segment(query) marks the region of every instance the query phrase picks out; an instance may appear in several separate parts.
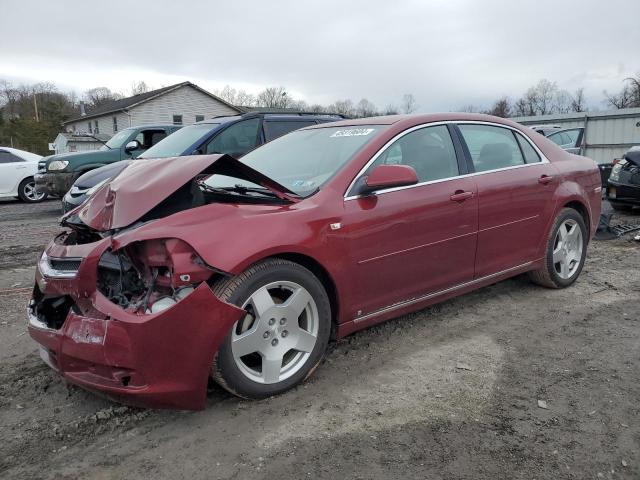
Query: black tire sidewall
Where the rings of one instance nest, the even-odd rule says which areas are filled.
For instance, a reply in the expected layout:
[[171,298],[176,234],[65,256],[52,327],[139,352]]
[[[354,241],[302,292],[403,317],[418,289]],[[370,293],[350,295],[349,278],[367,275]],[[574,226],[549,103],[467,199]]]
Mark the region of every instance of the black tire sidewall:
[[[585,262],[588,243],[588,232],[583,217],[575,210],[568,208],[560,212],[556,219],[551,235],[548,241],[546,256],[546,265],[550,278],[557,286],[562,288],[572,285],[580,275]],[[556,235],[560,227],[567,219],[571,219],[577,222],[582,234],[583,247],[579,267],[571,278],[565,279],[559,276],[555,269],[553,259],[553,252]]]
[[249,297],[253,293],[261,287],[272,282],[283,281],[292,281],[304,287],[312,296],[317,306],[319,318],[318,339],[314,348],[305,365],[295,375],[275,384],[263,384],[255,382],[245,376],[237,366],[233,357],[231,346],[232,328],[223,341],[218,351],[216,361],[216,367],[223,381],[235,394],[247,398],[264,398],[284,392],[304,380],[312,372],[322,359],[330,336],[331,326],[331,308],[326,292],[320,281],[308,269],[296,264],[275,264],[259,270],[237,286],[225,301],[240,307]]

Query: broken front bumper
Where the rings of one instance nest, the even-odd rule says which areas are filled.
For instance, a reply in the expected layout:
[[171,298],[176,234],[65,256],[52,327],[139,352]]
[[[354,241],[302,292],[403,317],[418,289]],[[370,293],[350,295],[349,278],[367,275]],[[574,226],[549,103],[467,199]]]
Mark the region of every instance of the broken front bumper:
[[62,198],[71,187],[75,179],[75,173],[57,172],[56,173],[50,172],[46,173],[38,173],[34,175],[34,180],[36,185],[36,189],[41,192],[46,192],[48,195]]
[[[246,312],[217,298],[206,283],[202,283],[188,296],[168,309],[156,314],[143,314],[126,311],[110,301],[95,289],[98,259],[110,245],[110,238],[88,245],[62,246],[52,242],[47,249],[37,271],[33,297],[28,307],[29,333],[39,345],[43,360],[70,382],[89,389],[100,391],[124,403],[153,408],[203,409],[206,401],[206,391],[212,360],[221,342],[233,325]],[[53,311],[47,302],[56,302],[69,312],[56,319],[48,318],[46,313]],[[58,269],[66,260],[80,262],[76,272]]]

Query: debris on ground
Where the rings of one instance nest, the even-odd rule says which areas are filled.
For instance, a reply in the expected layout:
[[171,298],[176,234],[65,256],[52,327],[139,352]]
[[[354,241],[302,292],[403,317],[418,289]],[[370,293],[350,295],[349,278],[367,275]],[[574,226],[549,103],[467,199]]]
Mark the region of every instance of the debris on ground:
[[538,399],[537,401],[538,407],[544,409],[548,409],[547,401]]

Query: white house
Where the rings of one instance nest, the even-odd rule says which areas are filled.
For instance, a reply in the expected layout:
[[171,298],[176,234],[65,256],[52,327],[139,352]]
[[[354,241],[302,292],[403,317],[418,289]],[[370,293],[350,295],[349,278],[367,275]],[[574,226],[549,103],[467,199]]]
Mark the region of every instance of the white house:
[[184,82],[108,103],[87,112],[79,117],[71,119],[63,123],[65,131],[69,133],[106,134],[110,136],[123,129],[132,126],[159,124],[165,124],[188,125],[214,116],[235,115],[244,112],[238,107],[234,106],[190,82]]
[[98,149],[111,138],[111,134],[104,134],[96,133],[92,134],[84,133],[75,133],[63,132],[58,134],[54,141],[50,146],[50,150],[54,151],[57,154],[71,152],[93,151]]

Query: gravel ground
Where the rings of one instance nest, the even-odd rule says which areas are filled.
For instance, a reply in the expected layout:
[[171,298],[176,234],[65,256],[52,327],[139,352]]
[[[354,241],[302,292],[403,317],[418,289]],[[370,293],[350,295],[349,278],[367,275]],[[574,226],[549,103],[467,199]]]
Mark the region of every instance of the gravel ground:
[[[586,266],[577,284],[566,290],[548,290],[533,285],[521,276],[366,330],[332,345],[324,363],[307,383],[281,396],[262,401],[241,401],[216,388],[209,393],[208,408],[200,413],[130,409],[64,383],[40,359],[26,331],[25,308],[38,252],[58,228],[59,202],[51,201],[36,205],[0,202],[0,478],[37,479],[138,479],[293,478],[399,479],[640,478],[640,245],[629,237],[590,244]],[[615,216],[618,221],[640,223],[640,215]]]

